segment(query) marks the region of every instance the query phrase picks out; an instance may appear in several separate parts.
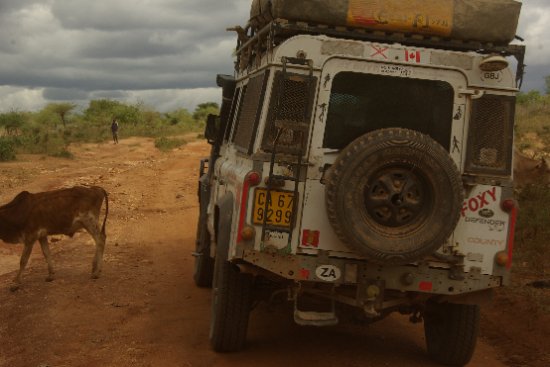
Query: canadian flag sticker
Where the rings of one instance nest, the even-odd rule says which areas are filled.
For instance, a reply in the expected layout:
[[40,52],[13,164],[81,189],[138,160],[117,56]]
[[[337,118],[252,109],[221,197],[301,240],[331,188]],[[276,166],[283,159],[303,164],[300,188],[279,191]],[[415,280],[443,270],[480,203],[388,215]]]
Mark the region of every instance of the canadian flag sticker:
[[405,60],[408,62],[413,62],[420,63],[421,61],[421,55],[420,51],[409,50],[405,50]]

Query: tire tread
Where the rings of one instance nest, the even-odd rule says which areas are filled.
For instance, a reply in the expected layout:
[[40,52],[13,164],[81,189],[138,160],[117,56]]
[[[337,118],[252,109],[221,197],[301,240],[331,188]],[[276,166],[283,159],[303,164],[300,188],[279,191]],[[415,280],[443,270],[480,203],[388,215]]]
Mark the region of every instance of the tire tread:
[[233,352],[241,350],[245,344],[252,297],[252,293],[253,277],[247,274],[241,274],[235,266],[228,261],[216,259],[215,266],[214,285],[217,289],[219,299],[217,303],[213,300],[212,323],[212,330],[210,338],[213,349],[218,352]]
[[[433,360],[442,364],[453,366],[463,366],[471,360],[476,344],[479,327],[479,321],[480,317],[479,306],[475,305],[449,304],[438,304],[431,306],[436,314],[435,316],[426,315],[425,324],[425,330],[428,353]],[[436,332],[435,328],[440,328]]]

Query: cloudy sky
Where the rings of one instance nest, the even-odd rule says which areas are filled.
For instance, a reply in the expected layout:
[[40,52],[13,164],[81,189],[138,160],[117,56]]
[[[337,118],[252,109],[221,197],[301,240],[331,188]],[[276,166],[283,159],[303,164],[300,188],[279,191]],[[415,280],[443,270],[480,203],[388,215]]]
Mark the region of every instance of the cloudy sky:
[[[231,54],[235,44],[234,35],[225,31],[226,27],[246,23],[251,0],[5,0],[0,0],[0,112],[12,110],[37,110],[50,102],[71,101],[85,105],[89,99],[110,98],[132,103],[142,101],[164,112],[183,107],[193,110],[197,103],[219,100],[220,94],[214,83],[216,73],[232,73],[233,65]],[[528,66],[524,90],[536,89],[544,90],[544,75],[550,75],[550,0],[523,0],[524,6],[518,34],[525,38],[528,49],[527,62]]]

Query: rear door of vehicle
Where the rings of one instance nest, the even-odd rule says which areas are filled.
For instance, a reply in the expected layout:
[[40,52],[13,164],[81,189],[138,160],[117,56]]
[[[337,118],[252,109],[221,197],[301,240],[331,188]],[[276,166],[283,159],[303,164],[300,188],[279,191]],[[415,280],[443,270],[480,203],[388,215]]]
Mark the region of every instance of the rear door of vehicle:
[[[378,61],[355,60],[340,58],[329,59],[323,68],[322,81],[318,97],[310,159],[318,164],[318,169],[310,169],[306,190],[302,226],[303,233],[314,233],[314,241],[302,241],[300,251],[313,254],[317,250],[325,250],[345,256],[355,256],[338,238],[332,229],[326,214],[324,176],[343,148],[352,141],[362,135],[377,129],[393,127],[413,129],[429,135],[446,149],[461,170],[463,159],[463,144],[467,109],[466,96],[460,93],[467,85],[466,76],[457,70],[430,67],[430,50],[419,51],[395,48],[388,48]],[[382,62],[387,60],[398,60],[394,63]]]

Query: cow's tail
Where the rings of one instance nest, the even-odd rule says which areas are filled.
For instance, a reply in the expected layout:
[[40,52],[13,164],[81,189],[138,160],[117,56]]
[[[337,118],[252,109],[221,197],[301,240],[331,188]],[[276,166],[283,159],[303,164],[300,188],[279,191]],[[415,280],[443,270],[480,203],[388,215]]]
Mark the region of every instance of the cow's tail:
[[105,216],[101,230],[101,232],[105,237],[106,235],[106,223],[108,215],[109,210],[108,199],[108,195],[105,189],[102,188],[102,190],[104,194],[104,196],[106,208]]

